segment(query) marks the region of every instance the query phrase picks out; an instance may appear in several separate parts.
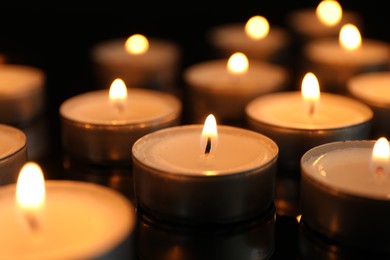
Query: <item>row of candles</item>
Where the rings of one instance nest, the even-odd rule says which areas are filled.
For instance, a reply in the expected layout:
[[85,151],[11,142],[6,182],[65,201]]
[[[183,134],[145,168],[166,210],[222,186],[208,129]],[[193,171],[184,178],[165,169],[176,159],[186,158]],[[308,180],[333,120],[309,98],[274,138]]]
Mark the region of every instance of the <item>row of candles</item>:
[[[227,60],[218,60],[196,65],[188,69],[184,75],[189,87],[195,122],[199,122],[209,115],[203,124],[179,125],[182,112],[182,103],[177,97],[165,91],[131,87],[146,79],[172,78],[170,47],[164,45],[163,57],[151,56],[159,50],[153,48],[154,43],[137,34],[137,38],[128,38],[125,45],[130,47],[132,39],[150,44],[149,58],[142,60],[142,49],[137,44],[132,59],[126,59],[123,39],[100,46],[97,50],[101,75],[113,80],[109,90],[99,90],[82,94],[66,100],[60,107],[63,148],[70,156],[87,163],[105,166],[132,166],[136,202],[143,210],[178,223],[194,225],[235,223],[253,218],[267,212],[274,202],[277,173],[292,172],[301,178],[302,217],[309,227],[346,245],[357,247],[361,246],[387,253],[388,182],[389,142],[378,134],[389,134],[382,117],[387,115],[385,91],[390,78],[387,72],[363,73],[353,75],[368,68],[388,66],[388,49],[386,44],[365,42],[357,52],[343,50],[331,40],[309,46],[315,73],[307,72],[302,81],[302,91],[283,91],[288,83],[288,74],[281,66],[258,59],[248,59],[243,52],[236,52]],[[8,257],[16,254],[21,257],[32,255],[47,257],[91,258],[110,256],[129,257],[136,219],[134,206],[117,193],[97,185],[68,181],[41,181],[41,191],[33,191],[26,196],[16,195],[20,186],[23,170],[32,175],[39,169],[27,167],[27,140],[23,133],[9,125],[2,125],[0,135],[1,146],[0,167],[1,201],[4,223],[9,223],[4,231],[13,235],[2,242],[0,253]],[[10,85],[6,100],[19,100],[5,104],[3,122],[11,123],[41,109],[43,78],[40,71],[31,71],[26,67],[3,64],[0,72],[7,77],[27,81],[18,84],[28,87],[20,91],[25,95],[11,94],[18,89]],[[345,61],[340,67],[348,67],[336,85],[345,86],[353,98],[338,93],[322,92],[316,75],[333,86],[340,69],[333,71],[334,66]],[[215,123],[244,118],[247,122],[247,128]],[[69,231],[65,221],[85,235],[76,239]],[[135,75],[129,75],[127,65],[136,67]],[[40,180],[28,180],[25,189]],[[164,64],[162,72],[156,67],[159,63]],[[35,195],[46,193],[46,198],[42,195],[35,201]],[[106,62],[105,58],[115,62],[115,66]],[[378,141],[368,139],[378,135]],[[356,34],[356,28],[352,27],[352,34]],[[59,250],[55,243],[63,244]],[[55,234],[61,241],[53,240]],[[154,60],[153,69],[148,66]]]

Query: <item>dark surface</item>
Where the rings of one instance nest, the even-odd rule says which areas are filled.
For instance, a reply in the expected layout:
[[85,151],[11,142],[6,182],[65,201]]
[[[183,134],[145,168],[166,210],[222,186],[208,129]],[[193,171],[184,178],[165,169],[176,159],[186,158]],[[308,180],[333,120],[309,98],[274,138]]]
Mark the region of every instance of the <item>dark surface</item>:
[[[130,8],[117,8],[115,4],[95,10],[63,8],[53,9],[34,8],[4,9],[0,18],[0,52],[5,58],[6,62],[36,66],[43,69],[47,74],[47,103],[45,112],[41,119],[45,130],[42,133],[42,124],[37,123],[38,139],[35,144],[43,150],[37,158],[44,171],[46,179],[79,179],[103,184],[112,187],[132,199],[132,184],[128,169],[116,169],[81,166],[66,160],[61,146],[59,108],[60,104],[68,98],[80,93],[104,87],[96,80],[89,55],[90,48],[96,43],[106,39],[125,36],[140,32],[148,35],[161,37],[173,40],[179,43],[183,49],[182,69],[192,64],[215,57],[205,38],[205,33],[212,26],[229,22],[242,21],[253,15],[258,14],[266,16],[272,24],[285,26],[285,15],[293,9],[314,6],[313,1],[266,1],[237,1],[236,5],[223,2],[213,4],[212,8],[207,2],[195,2],[175,5],[163,2],[156,6],[152,4],[145,4]],[[344,259],[348,257],[351,250],[346,250],[330,241],[310,234],[310,243],[298,238],[303,234],[294,216],[282,216],[277,213],[274,225],[274,250],[270,259],[301,259],[308,251],[309,259]],[[384,1],[343,1],[344,8],[358,11],[364,18],[365,27],[364,36],[389,41],[390,37],[388,30],[389,18]],[[287,197],[284,207],[291,203],[293,214],[299,187],[299,180],[283,182],[279,188],[283,190],[283,184],[287,185],[283,196]],[[295,61],[300,57],[295,57],[293,51],[287,68],[295,72]],[[178,85],[181,91],[185,91],[181,78],[178,78]],[[191,123],[191,119],[184,114],[183,124]],[[258,259],[256,255],[256,243],[251,259]],[[177,253],[172,259],[180,259],[181,254]],[[150,250],[157,245],[151,243]],[[352,250],[352,255],[360,255]],[[161,243],[154,239],[152,243]],[[180,251],[180,243],[176,250]],[[169,229],[166,234],[170,236]],[[221,240],[227,237],[221,236]]]

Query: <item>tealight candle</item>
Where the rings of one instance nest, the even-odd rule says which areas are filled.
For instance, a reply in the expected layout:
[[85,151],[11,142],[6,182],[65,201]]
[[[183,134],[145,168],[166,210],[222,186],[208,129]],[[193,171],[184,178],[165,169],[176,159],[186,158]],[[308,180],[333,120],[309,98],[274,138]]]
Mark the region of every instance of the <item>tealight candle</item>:
[[134,34],[127,38],[119,38],[107,40],[97,44],[92,49],[90,54],[96,70],[96,74],[104,87],[116,78],[122,78],[128,87],[142,87],[167,91],[175,91],[175,88],[181,55],[181,51],[179,45],[169,40],[150,37],[148,38],[141,34]]
[[349,23],[355,24],[362,28],[363,24],[363,21],[361,16],[356,12],[349,10],[344,10],[338,1],[332,0],[323,0],[314,8],[306,8],[293,11],[287,15],[286,22],[290,28],[297,35],[305,42],[306,41],[326,37],[333,37],[338,35],[342,25]]
[[45,103],[45,97],[44,90],[46,77],[44,72],[41,69],[25,65],[9,64],[1,64],[0,69],[0,122],[5,124],[18,125],[26,124],[39,116],[43,111]]
[[63,145],[67,153],[72,157],[94,164],[125,165],[131,165],[131,145],[140,137],[155,130],[178,124],[180,120],[181,112],[181,102],[173,95],[158,91],[140,88],[127,88],[122,79],[115,79],[110,87],[110,91],[106,90],[98,90],[85,93],[78,95],[67,100],[60,105],[60,112],[62,124],[62,139]]
[[303,78],[301,91],[291,91],[272,93],[256,98],[247,105],[246,110],[247,122],[249,128],[268,136],[276,142],[280,150],[278,161],[280,169],[287,172],[291,171],[299,174],[301,156],[309,149],[317,145],[333,141],[353,139],[367,139],[370,135],[370,130],[373,113],[371,109],[366,105],[354,99],[340,95],[329,93],[320,93],[318,80],[314,74],[310,72]]
[[184,80],[188,87],[188,94],[192,109],[191,114],[193,121],[199,123],[210,113],[214,114],[221,122],[231,124],[239,122],[244,118],[244,110],[247,103],[256,97],[263,94],[282,90],[286,87],[289,80],[289,73],[281,66],[257,60],[250,59],[243,53],[237,52],[231,55],[229,59],[221,59],[206,61],[188,67],[184,72]]
[[370,106],[374,113],[372,135],[375,138],[382,136],[390,137],[390,123],[388,119],[390,112],[390,71],[383,71],[381,72],[369,72],[354,76],[349,79],[347,83],[347,92],[353,97]]
[[388,220],[390,216],[390,180],[388,176],[389,172],[389,144],[386,138],[380,138],[376,141],[366,140],[342,141],[328,143],[312,148],[303,155],[301,162],[302,171],[301,190],[302,219],[307,226],[319,233],[343,245],[353,248],[363,248],[375,252],[390,253],[389,245],[390,241],[389,235],[390,227]]
[[358,28],[352,24],[345,24],[341,29],[339,35],[339,39],[328,38],[324,39],[319,39],[308,42],[303,48],[303,52],[304,58],[307,62],[306,66],[316,73],[325,90],[332,92],[339,92],[345,94],[346,90],[346,86],[348,79],[357,74],[372,71],[381,71],[389,68],[390,62],[390,45],[383,41],[372,39],[362,39]]
[[9,125],[0,124],[0,186],[16,182],[20,169],[27,160],[27,142],[26,135],[19,129]]
[[[263,135],[246,129],[231,126],[221,125],[217,128],[214,116],[209,114],[204,125],[185,125],[172,127],[156,131],[142,137],[135,142],[132,149],[133,159],[133,173],[135,197],[140,207],[153,215],[179,222],[194,224],[205,224],[228,223],[250,219],[266,211],[273,203],[278,148],[274,141]],[[218,138],[218,148],[216,143]]]
[[209,30],[208,35],[208,42],[218,51],[219,56],[226,57],[235,52],[244,52],[249,58],[254,59],[266,60],[272,62],[281,62],[283,55],[289,47],[290,37],[286,30],[277,26],[271,26],[266,18],[259,15],[255,15],[248,19],[245,24],[243,23],[235,23],[219,25]]
[[10,184],[0,189],[0,231],[2,235],[0,239],[0,259],[133,259],[133,243],[136,221],[134,206],[124,197],[111,189],[91,183],[62,180],[52,180],[44,181],[43,174],[37,163],[29,162],[22,167],[17,184]]

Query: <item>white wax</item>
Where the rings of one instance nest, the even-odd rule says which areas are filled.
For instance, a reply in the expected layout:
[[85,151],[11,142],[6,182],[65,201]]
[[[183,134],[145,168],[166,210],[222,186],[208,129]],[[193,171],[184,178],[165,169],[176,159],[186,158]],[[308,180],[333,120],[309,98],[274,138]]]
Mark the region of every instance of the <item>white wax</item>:
[[23,147],[26,145],[26,135],[20,130],[11,126],[0,124],[0,160],[4,159],[18,151]]
[[369,103],[383,106],[390,107],[390,72],[386,71],[380,72],[373,72],[361,74],[355,76],[348,81],[347,87],[349,92],[353,95],[361,99],[369,102]]
[[373,113],[369,107],[353,99],[339,95],[327,93],[321,93],[320,101],[313,114],[309,115],[309,110],[307,105],[303,100],[300,91],[293,91],[289,92],[281,92],[268,94],[255,99],[247,105],[246,110],[247,115],[254,119],[267,124],[286,128],[312,130],[317,129],[329,129],[342,128],[359,124],[367,121],[372,118]]
[[337,24],[333,26],[328,26],[322,23],[317,17],[315,8],[306,8],[308,9],[295,10],[290,13],[287,17],[287,24],[296,32],[313,38],[316,37],[333,36],[337,36],[342,26],[347,23],[351,23],[354,24],[360,28],[363,26],[361,17],[357,13],[347,10],[343,10],[343,15],[341,21]]
[[345,50],[340,44],[337,38],[333,39],[320,39],[309,42],[307,44],[304,48],[304,55],[309,59],[316,62],[329,65],[354,66],[360,67],[361,66],[366,66],[382,64],[388,64],[390,55],[390,46],[389,44],[378,40],[362,39],[362,44],[359,49],[352,51]]
[[287,72],[281,67],[266,62],[262,62],[255,60],[249,60],[249,67],[246,73],[239,75],[235,75],[227,70],[227,59],[208,61],[193,65],[186,70],[184,76],[185,80],[193,87],[208,89],[211,91],[236,92],[253,92],[253,91],[266,93],[275,90],[279,90],[281,87],[287,80]]
[[23,97],[31,93],[34,93],[42,90],[45,78],[44,72],[37,68],[21,65],[2,64],[0,67],[0,98],[14,98]]
[[264,39],[255,40],[247,36],[245,29],[245,24],[236,23],[238,24],[231,24],[221,25],[211,29],[209,32],[209,39],[211,42],[216,47],[234,52],[237,51],[241,51],[250,56],[250,54],[262,53],[265,54],[272,54],[285,47],[289,42],[289,37],[285,30],[281,28],[272,26],[271,25],[269,33]]
[[109,100],[109,90],[100,90],[88,92],[71,98],[67,100],[61,105],[60,110],[61,114],[66,118],[77,122],[95,124],[110,125],[133,124],[147,122],[152,122],[166,117],[172,114],[176,114],[180,109],[180,104],[177,98],[169,94],[161,92],[145,89],[129,88],[127,101],[125,103],[127,107],[123,110],[118,110]]
[[129,54],[126,50],[125,47],[126,38],[119,38],[105,41],[96,45],[92,50],[92,57],[96,62],[104,64],[106,63],[119,65],[126,64],[138,67],[159,68],[165,64],[170,63],[177,60],[179,56],[179,48],[175,43],[165,40],[153,38],[148,38],[149,44],[149,49],[144,53],[140,55]]
[[206,156],[200,147],[201,134],[203,125],[191,125],[187,126],[179,126],[157,131],[146,136],[137,141],[133,148],[133,153],[135,157],[143,163],[151,167],[167,173],[199,176],[208,175],[225,175],[242,172],[246,172],[260,167],[268,163],[275,158],[278,152],[278,148],[274,142],[266,137],[251,131],[234,127],[224,126],[218,126],[218,144],[215,152],[213,152]]
[[15,185],[6,186],[0,190],[0,259],[92,259],[100,256],[110,251],[127,238],[134,228],[135,222],[135,215],[133,207],[125,198],[109,189],[95,184],[70,181],[50,181],[46,182],[46,201],[45,210],[38,230],[35,234],[29,228],[17,207],[15,197]]
[[309,158],[303,162],[303,166],[307,174],[322,184],[341,191],[359,196],[389,200],[390,198],[390,179],[389,177],[378,180],[371,171],[370,164],[372,151],[372,147],[360,147],[344,146],[343,144],[333,146],[332,148]]

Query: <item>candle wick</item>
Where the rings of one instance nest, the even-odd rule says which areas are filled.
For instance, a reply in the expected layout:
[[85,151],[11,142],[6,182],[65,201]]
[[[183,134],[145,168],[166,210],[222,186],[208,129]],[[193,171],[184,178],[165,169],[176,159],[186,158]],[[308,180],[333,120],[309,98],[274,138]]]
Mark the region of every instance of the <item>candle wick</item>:
[[315,110],[315,106],[314,102],[310,102],[309,107],[309,116],[313,116]]
[[32,214],[25,214],[25,217],[29,226],[33,232],[37,232],[39,229],[39,224],[37,218]]
[[378,175],[382,175],[384,171],[383,167],[379,166],[378,168],[377,166],[376,172]]
[[205,154],[209,154],[211,149],[211,137],[207,137],[207,143],[205,149]]

